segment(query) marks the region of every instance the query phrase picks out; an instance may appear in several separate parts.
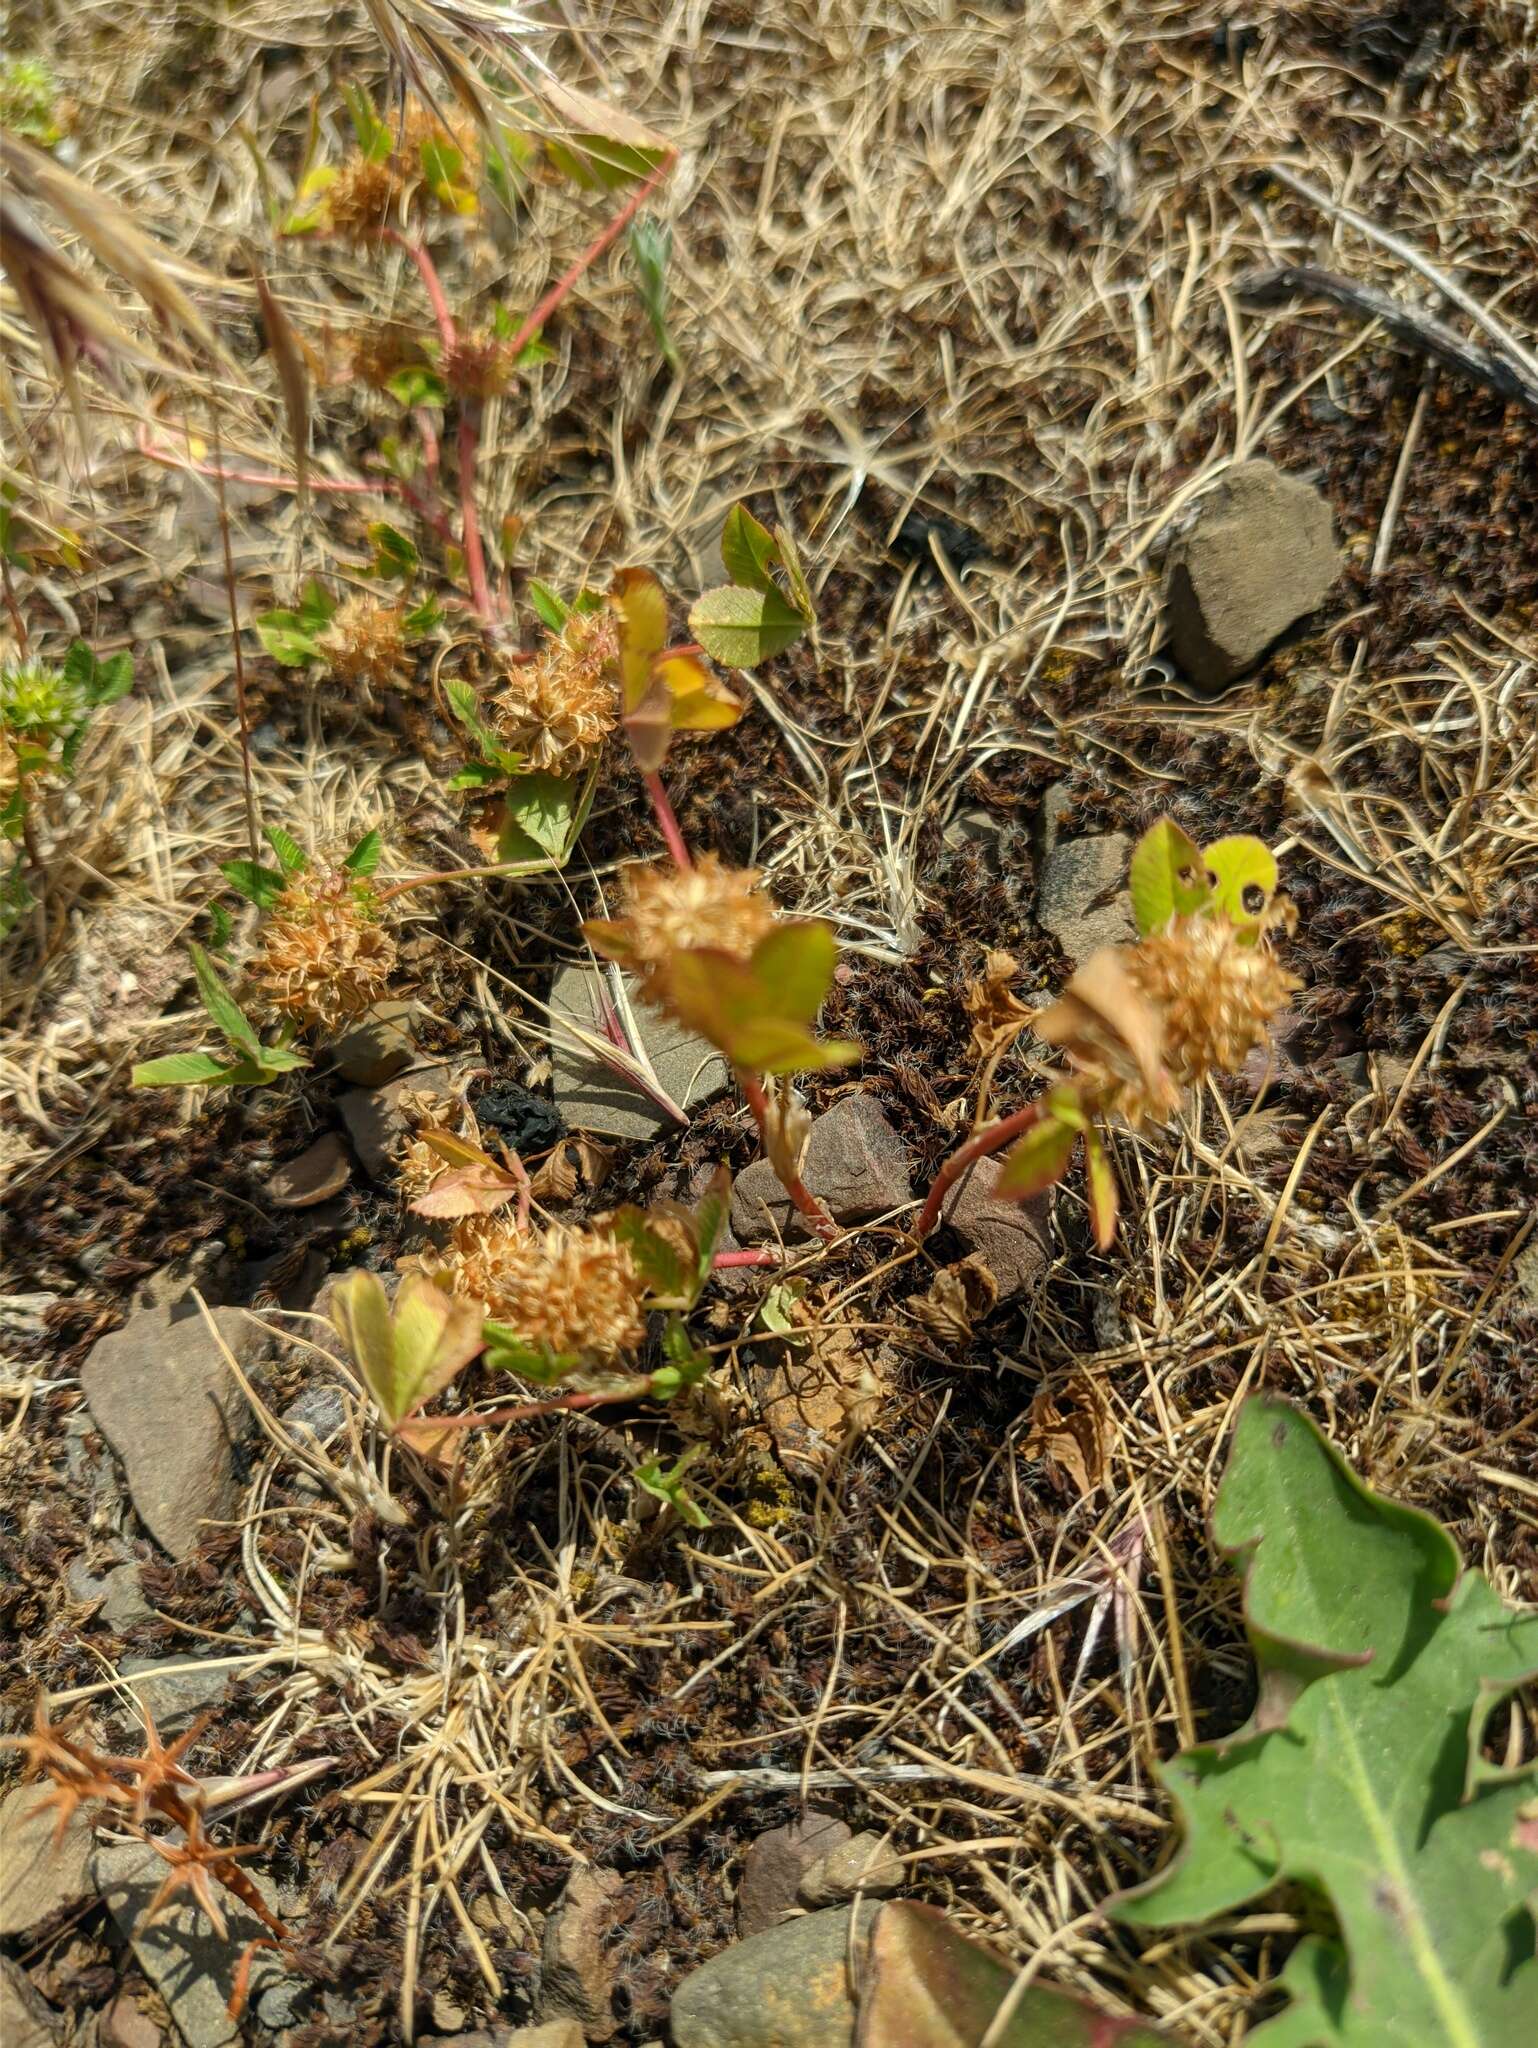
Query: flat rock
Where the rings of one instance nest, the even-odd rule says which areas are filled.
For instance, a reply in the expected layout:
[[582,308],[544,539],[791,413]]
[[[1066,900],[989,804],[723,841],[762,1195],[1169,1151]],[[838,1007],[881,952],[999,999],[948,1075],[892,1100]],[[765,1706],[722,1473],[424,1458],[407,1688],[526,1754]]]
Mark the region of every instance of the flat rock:
[[809,1867],[802,1876],[797,1895],[800,1904],[811,1909],[844,1903],[859,1897],[888,1897],[900,1889],[905,1875],[902,1860],[886,1838],[873,1832],[863,1832],[832,1848]]
[[1341,570],[1330,503],[1312,485],[1260,458],[1235,465],[1198,507],[1190,526],[1173,542],[1166,559],[1165,603],[1172,654],[1184,674],[1198,689],[1216,692],[1247,673],[1286,630],[1324,601]]
[[1126,834],[1111,833],[1080,839],[1060,840],[1043,861],[1038,882],[1037,919],[1056,939],[1076,967],[1100,947],[1130,943],[1137,935],[1126,885],[1132,842]]
[[1517,1286],[1527,1301],[1538,1307],[1538,1232],[1534,1233],[1512,1264]]
[[614,1967],[604,1948],[604,1936],[615,1923],[615,1898],[624,1886],[620,1874],[612,1870],[578,1866],[545,1923],[542,1940],[542,1977],[538,2013],[540,2021],[576,2020],[589,2042],[606,2043],[617,2029],[612,2010]]
[[98,1605],[98,1619],[116,1634],[122,1634],[151,1618],[153,1610],[143,1594],[138,1564],[130,1560],[112,1566],[101,1574],[94,1573],[83,1557],[76,1557],[66,1569],[66,1580],[72,1597],[85,1605]]
[[[795,1918],[729,1947],[682,1980],[670,2003],[672,2048],[853,2048],[856,2012],[847,1961],[854,1908],[844,1907]],[[869,1923],[869,1909],[862,1910],[862,1927]]]
[[[874,1096],[856,1092],[844,1097],[813,1123],[801,1167],[802,1181],[841,1225],[859,1223],[899,1208],[913,1197],[905,1149]],[[757,1160],[737,1177],[732,1190],[731,1229],[740,1243],[753,1244],[781,1236],[794,1242],[814,1235],[809,1221],[794,1207],[767,1160]]]
[[418,1006],[412,1001],[388,1000],[372,1005],[332,1047],[334,1070],[349,1083],[362,1088],[376,1088],[409,1066],[417,1055],[412,1029]]
[[[201,1714],[223,1699],[231,1676],[227,1668],[210,1668],[217,1660],[193,1658],[174,1659],[129,1656],[120,1664],[120,1678],[141,1704],[163,1737],[177,1736]],[[119,1720],[137,1730],[143,1719],[130,1703],[124,1702],[118,1712]]]
[[338,1193],[347,1185],[352,1173],[352,1161],[346,1145],[338,1132],[326,1132],[294,1158],[275,1168],[268,1178],[265,1192],[268,1200],[274,1207],[293,1210],[310,1208]]
[[91,1892],[89,1869],[93,1843],[92,1827],[81,1809],[74,1810],[57,1845],[54,1838],[60,1809],[43,1805],[48,1787],[35,1782],[15,1787],[0,1801],[0,1841],[5,1846],[0,1861],[0,1937],[18,1936]]
[[[245,1399],[200,1315],[175,1321],[173,1309],[163,1307],[135,1314],[123,1328],[99,1340],[81,1370],[81,1384],[94,1421],[122,1464],[135,1510],[153,1537],[173,1558],[182,1559],[198,1548],[207,1520],[228,1520],[239,1503],[231,1447],[249,1427]],[[210,1311],[224,1343],[248,1374],[265,1354],[269,1339],[246,1315],[231,1308]]]
[[[628,1140],[654,1140],[658,1135],[679,1128],[678,1120],[628,1077],[566,1039],[557,1027],[551,1034],[554,1102],[568,1128]],[[721,1090],[730,1078],[726,1063],[709,1043],[672,1020],[660,1017],[635,1000],[632,988],[630,1015],[661,1094],[686,1112]],[[548,1000],[552,1013],[590,1036],[603,1037],[602,1020],[612,987],[605,973],[586,964],[573,964],[557,973]]]
[[195,1289],[210,1306],[228,1305],[235,1297],[237,1263],[222,1241],[210,1240],[145,1277],[136,1288],[130,1301],[133,1312],[165,1307],[182,1307],[183,1316],[199,1313],[190,1297]]
[[[227,2007],[244,1947],[267,1933],[262,1925],[236,1897],[216,1887],[230,1936],[221,1940],[203,1912],[182,1893],[177,1903],[147,1927],[140,1924],[166,1873],[166,1861],[145,1843],[131,1842],[98,1849],[92,1861],[92,1880],[144,1973],[163,1999],[185,2048],[233,2048],[243,2039],[242,2028],[228,2017]],[[250,1998],[253,2009],[278,1985],[290,1984],[302,1993],[310,1988],[285,1970],[269,1948],[253,1953],[250,1975]],[[276,1911],[272,1886],[247,1862],[242,1868]]]
[[809,1813],[803,1818],[759,1835],[746,1851],[737,1897],[738,1933],[744,1940],[778,1924],[786,1912],[794,1908],[801,1879],[831,1852],[851,1839],[851,1831],[840,1818],[822,1813]]
[[376,1088],[349,1090],[340,1097],[337,1104],[361,1164],[372,1179],[386,1182],[394,1178],[396,1153],[412,1130],[401,1100],[407,1094],[456,1094],[466,1070],[462,1062],[443,1062],[415,1068]]
[[7,1957],[0,1957],[0,2041],[4,2048],[51,2048],[61,2037],[63,2017],[54,2012],[23,1970]]
[[456,2035],[419,2036],[419,2048],[585,2048],[585,2037],[581,2026],[575,2019],[561,2019],[527,2026],[478,2029]]
[[988,1156],[976,1162],[950,1191],[942,1206],[942,1219],[956,1232],[969,1252],[981,1257],[997,1284],[1000,1304],[1035,1292],[1046,1276],[1052,1260],[1050,1224],[1051,1198],[1046,1194],[1023,1203],[994,1199],[993,1189],[1001,1169],[1001,1159]]

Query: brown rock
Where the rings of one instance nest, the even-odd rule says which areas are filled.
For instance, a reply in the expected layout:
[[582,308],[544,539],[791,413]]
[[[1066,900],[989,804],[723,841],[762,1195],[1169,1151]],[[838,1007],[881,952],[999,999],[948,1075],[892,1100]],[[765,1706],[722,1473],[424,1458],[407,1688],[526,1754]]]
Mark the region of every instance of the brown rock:
[[332,1047],[335,1070],[347,1081],[361,1088],[377,1088],[410,1065],[417,1053],[411,1030],[417,1007],[412,1001],[388,1000],[372,1005]]
[[461,1063],[446,1062],[413,1069],[377,1088],[351,1090],[339,1097],[338,1105],[363,1168],[374,1180],[387,1180],[394,1177],[396,1152],[409,1134],[409,1123],[401,1105],[403,1096],[409,1093],[452,1095],[458,1091],[465,1070]]
[[968,1250],[982,1258],[997,1284],[1000,1303],[1034,1292],[1050,1268],[1052,1256],[1050,1228],[1051,1198],[1048,1194],[1022,1203],[994,1199],[992,1191],[1002,1166],[999,1157],[979,1159],[948,1194],[942,1207],[943,1221],[954,1229]]
[[119,1993],[103,2016],[99,2038],[105,2048],[161,2048],[167,2037],[161,2024],[125,1989]]
[[[813,1123],[801,1167],[802,1180],[840,1225],[862,1222],[900,1207],[913,1197],[905,1149],[874,1096],[856,1092],[841,1099]],[[805,1240],[813,1234],[809,1221],[794,1208],[768,1161],[758,1160],[737,1178],[732,1190],[731,1227],[738,1242],[750,1244],[781,1236],[788,1240]]]
[[851,1840],[851,1831],[840,1818],[822,1813],[810,1813],[801,1819],[759,1835],[746,1852],[737,1898],[738,1933],[744,1940],[777,1924],[796,1904],[798,1889],[804,1876],[830,1853]]
[[[152,1537],[176,1559],[196,1551],[208,1521],[228,1519],[238,1502],[232,1457],[232,1444],[249,1427],[244,1397],[200,1315],[174,1321],[170,1307],[138,1313],[121,1329],[99,1340],[81,1370],[81,1384],[94,1421],[123,1465],[132,1503]],[[269,1339],[245,1314],[228,1307],[210,1311],[221,1340],[248,1373],[265,1354]]]
[[1199,506],[1190,527],[1171,545],[1166,562],[1166,609],[1172,652],[1183,673],[1201,690],[1218,691],[1254,667],[1277,637],[1325,600],[1341,569],[1330,504],[1313,486],[1261,459],[1237,464]]
[[831,1849],[805,1871],[796,1894],[801,1905],[812,1908],[841,1904],[859,1897],[887,1897],[899,1890],[905,1877],[903,1861],[885,1837],[866,1831]]
[[615,1901],[624,1884],[618,1872],[581,1867],[575,1869],[545,1924],[542,1947],[543,1978],[538,2010],[541,2022],[568,2019],[578,2022],[589,2042],[607,2043],[617,2028],[612,2012],[613,1966],[604,1949],[604,1938],[615,1923]]
[[267,1180],[266,1195],[273,1206],[284,1209],[309,1208],[340,1192],[348,1184],[352,1169],[351,1156],[339,1134],[328,1131],[295,1158],[276,1168]]
[[0,2043],[5,2048],[51,2048],[60,2037],[62,2021],[43,1998],[24,1971],[7,1957],[0,1957]]
[[[673,1995],[670,2017],[673,2048],[853,2048],[856,2012],[848,1965],[852,1917],[859,1911],[862,1934],[871,1922],[871,1909],[845,1907],[792,1919],[727,1948],[684,1979]],[[898,2048],[898,2044],[883,2042],[882,2048]]]
[[54,1838],[60,1809],[44,1804],[47,1786],[31,1783],[13,1788],[0,1803],[0,1936],[22,1935],[63,1908],[90,1893],[89,1864],[92,1848],[92,1829],[83,1812],[76,1808],[57,1844]]

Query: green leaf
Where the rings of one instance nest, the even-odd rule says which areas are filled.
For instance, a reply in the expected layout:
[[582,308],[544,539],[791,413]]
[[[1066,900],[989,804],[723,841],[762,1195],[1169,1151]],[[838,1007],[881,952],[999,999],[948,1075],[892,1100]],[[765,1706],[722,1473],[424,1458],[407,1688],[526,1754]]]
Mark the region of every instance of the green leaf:
[[93,708],[108,705],[126,696],[132,689],[134,677],[133,657],[129,650],[121,650],[106,661],[95,663],[93,676],[86,689],[87,701]]
[[448,785],[449,789],[486,789],[501,785],[507,778],[506,771],[493,763],[478,760],[463,765],[450,779]]
[[[719,1049],[734,1066],[769,1074],[811,1071],[846,1064],[859,1057],[860,1047],[848,1041],[820,1042],[811,1027],[831,985],[838,952],[830,929],[818,921],[788,921],[774,926],[747,963],[711,948],[676,952],[668,966],[669,995],[676,1015]],[[605,951],[605,937],[600,924],[585,928],[596,950]]]
[[730,1206],[731,1177],[725,1165],[718,1167],[695,1209],[694,1215],[697,1252],[697,1291],[702,1291],[710,1275],[716,1247],[725,1228]]
[[211,950],[221,953],[228,944],[233,932],[233,924],[229,913],[221,903],[211,902],[207,907]]
[[18,858],[11,866],[0,889],[0,937],[9,936],[21,919],[36,907],[36,900],[27,883],[22,859]]
[[1213,1539],[1243,1568],[1245,1619],[1260,1682],[1254,1718],[1229,1738],[1185,1751],[1160,1773],[1176,1803],[1181,1837],[1174,1860],[1147,1884],[1111,1902],[1111,1914],[1126,1925],[1162,1926],[1229,1914],[1279,1883],[1300,1883],[1328,1898],[1339,1933],[1304,1940],[1282,1976],[1293,2004],[1250,2036],[1258,2048],[1416,2048],[1432,2043],[1484,2048],[1530,2040],[1538,2002],[1532,1902],[1538,1885],[1538,1774],[1531,1765],[1489,1774],[1478,1749],[1491,1706],[1538,1675],[1538,1617],[1506,1607],[1480,1572],[1465,1569],[1447,1532],[1429,1516],[1369,1491],[1307,1416],[1272,1396],[1254,1396],[1242,1407],[1213,1518]]
[[260,1070],[260,1079],[271,1079],[279,1074],[310,1066],[309,1057],[281,1044],[274,1044],[261,1047],[255,1063]]
[[98,665],[94,652],[85,640],[77,638],[71,644],[61,665],[60,673],[71,690],[88,699],[96,678]]
[[1208,899],[1209,890],[1200,850],[1179,827],[1167,819],[1157,822],[1138,840],[1129,864],[1129,890],[1138,931],[1141,937],[1165,930],[1175,915],[1190,915],[1201,909]]
[[780,561],[780,549],[772,534],[743,504],[736,504],[726,515],[720,538],[720,550],[724,566],[734,585],[755,589],[766,593],[777,590],[771,571]]
[[382,854],[383,840],[379,828],[372,828],[359,839],[346,856],[343,863],[345,870],[359,877],[372,876],[377,869]]
[[435,135],[423,139],[419,151],[424,178],[434,197],[449,211],[466,216],[476,212],[476,197],[473,188],[465,181],[465,159],[462,150],[447,136]]
[[638,1486],[673,1509],[683,1521],[695,1528],[710,1527],[709,1517],[689,1493],[685,1481],[685,1474],[704,1452],[704,1445],[697,1443],[690,1446],[669,1469],[664,1469],[659,1461],[653,1460],[636,1467],[631,1475]]
[[304,871],[309,864],[307,854],[284,828],[274,825],[264,827],[264,834],[276,857],[285,877],[291,877]]
[[480,701],[472,685],[460,679],[446,681],[444,688],[446,698],[452,711],[479,747],[484,760],[505,775],[516,774],[520,758],[511,751],[500,746],[494,735],[483,723],[480,716]]
[[307,580],[301,593],[297,615],[301,627],[306,633],[317,634],[330,622],[337,606],[317,579],[312,578]]
[[[577,786],[574,780],[540,773],[519,775],[509,783],[506,796],[506,817],[533,845],[536,857],[542,853],[557,861],[563,861],[568,851],[577,801]],[[502,857],[529,858],[523,854]]]
[[322,658],[322,651],[297,612],[279,609],[257,614],[252,622],[262,647],[274,659],[283,666],[302,667]]
[[1203,849],[1200,858],[1213,893],[1210,910],[1226,917],[1240,931],[1257,932],[1276,890],[1279,878],[1277,862],[1266,844],[1251,835],[1235,835],[1218,840]]
[[447,387],[437,372],[426,365],[413,365],[397,370],[386,381],[386,388],[402,407],[409,410],[419,407],[444,407],[448,399]]
[[612,1215],[609,1226],[617,1240],[628,1246],[645,1286],[648,1307],[691,1308],[698,1292],[694,1284],[694,1264],[671,1238],[654,1228],[646,1212],[633,1205],[624,1205]]
[[516,1330],[492,1320],[483,1323],[483,1333],[488,1347],[485,1361],[488,1367],[505,1370],[536,1384],[552,1384],[579,1367],[583,1361],[579,1353],[555,1353],[548,1348],[530,1345]]
[[1119,1205],[1118,1190],[1114,1172],[1099,1132],[1087,1124],[1085,1133],[1089,1215],[1097,1247],[1102,1251],[1108,1250],[1114,1241]]
[[131,1086],[138,1087],[209,1085],[232,1085],[252,1070],[249,1061],[232,1064],[204,1052],[187,1052],[167,1056],[136,1064],[131,1071]]
[[782,524],[775,527],[775,536],[793,600],[807,625],[812,624],[815,618],[815,602],[801,560],[798,546],[789,527]]
[[[12,790],[0,808],[0,838],[14,842],[22,836],[27,809],[27,802],[24,790],[19,786]],[[26,907],[31,907],[30,899]]]
[[392,1305],[377,1274],[357,1269],[336,1283],[331,1293],[331,1318],[388,1425],[396,1426],[450,1382],[485,1346],[481,1315],[475,1304],[446,1294],[420,1273],[409,1274],[401,1283]]
[[366,159],[376,162],[386,162],[393,152],[394,140],[391,128],[379,115],[372,98],[366,87],[359,83],[349,82],[343,85],[343,94],[360,152]]
[[402,623],[406,638],[413,639],[435,629],[442,621],[445,615],[442,606],[434,596],[429,595],[404,615]]
[[[1135,2021],[1113,2020],[1076,1995],[1036,1981],[1014,1996],[1018,1969],[960,1933],[936,1907],[902,1899],[875,1908],[860,2000],[859,2048],[974,2048],[986,2038],[996,2048],[1175,2048],[1169,2036]],[[998,2032],[993,2025],[1005,2005],[1009,2015]]]
[[369,524],[366,530],[367,539],[374,550],[373,573],[382,578],[409,581],[415,576],[420,566],[419,552],[411,540],[389,522],[377,521]]
[[541,582],[531,579],[528,586],[529,601],[542,623],[552,632],[561,632],[571,614],[571,608],[553,591]]
[[647,220],[636,220],[629,232],[629,243],[637,274],[637,290],[659,349],[668,365],[676,371],[680,365],[680,357],[667,325],[668,290],[667,267],[671,251],[672,235],[671,226]]
[[1081,1130],[1075,1123],[1055,1116],[1048,1107],[1041,1120],[1030,1128],[1004,1158],[993,1192],[1000,1199],[1027,1200],[1044,1192],[1065,1175]]
[[263,911],[271,909],[283,892],[287,881],[282,873],[249,860],[235,860],[221,864],[220,870],[232,888]]
[[690,628],[699,644],[715,659],[731,667],[750,669],[790,646],[806,630],[806,619],[775,589],[746,589],[732,584],[704,593],[690,611]]
[[193,942],[189,947],[201,1000],[213,1022],[231,1046],[251,1060],[260,1060],[262,1047],[255,1031],[202,948]]

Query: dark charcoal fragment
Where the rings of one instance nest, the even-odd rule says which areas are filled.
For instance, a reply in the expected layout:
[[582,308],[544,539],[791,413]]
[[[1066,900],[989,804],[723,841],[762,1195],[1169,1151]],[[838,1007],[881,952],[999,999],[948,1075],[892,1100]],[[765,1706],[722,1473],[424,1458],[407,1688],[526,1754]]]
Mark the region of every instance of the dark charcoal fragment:
[[560,1112],[549,1098],[538,1095],[516,1082],[508,1081],[486,1090],[473,1102],[474,1113],[483,1130],[493,1130],[503,1135],[516,1151],[533,1154],[548,1149],[566,1134],[566,1124]]

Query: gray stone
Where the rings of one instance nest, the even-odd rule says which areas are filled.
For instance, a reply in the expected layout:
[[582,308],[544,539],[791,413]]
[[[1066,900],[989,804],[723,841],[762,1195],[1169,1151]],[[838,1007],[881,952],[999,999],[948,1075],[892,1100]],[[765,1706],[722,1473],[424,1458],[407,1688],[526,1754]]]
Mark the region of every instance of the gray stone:
[[615,1898],[623,1887],[623,1879],[613,1870],[580,1866],[574,1870],[544,1926],[542,1941],[542,1975],[538,2014],[540,2021],[575,2019],[591,2043],[607,2043],[617,2028],[612,2012],[613,1966],[603,1947],[604,1936],[615,1923]]
[[1512,1264],[1517,1286],[1529,1303],[1538,1308],[1538,1232],[1536,1230]]
[[[156,1541],[175,1558],[185,1558],[199,1547],[206,1521],[228,1521],[239,1503],[231,1446],[250,1427],[245,1399],[200,1314],[179,1321],[164,1307],[137,1314],[121,1329],[99,1340],[81,1370],[81,1384],[94,1421],[122,1464],[135,1510]],[[246,1315],[231,1308],[211,1311],[220,1338],[248,1374],[265,1354],[269,1339]]]
[[[235,1896],[217,1888],[229,1932],[222,1940],[185,1891],[148,1926],[141,1923],[166,1874],[167,1862],[146,1843],[130,1842],[97,1850],[92,1864],[93,1883],[146,1975],[161,1997],[186,2048],[234,2048],[242,2039],[242,2028],[228,2017],[227,2005],[244,1948],[268,1931]],[[279,1984],[294,1981],[268,1948],[252,1953],[249,2000],[259,2012],[264,1998]],[[247,1862],[241,1867],[272,1906],[272,1886]]]
[[231,1302],[236,1263],[222,1241],[210,1240],[144,1278],[137,1286],[130,1301],[132,1313],[187,1304],[186,1313],[198,1313],[189,1298],[194,1288],[211,1307]]
[[35,1782],[15,1787],[0,1802],[0,1937],[22,1935],[61,1909],[90,1894],[89,1866],[92,1849],[92,1828],[82,1809],[74,1809],[58,1842],[54,1837],[60,1809],[44,1803],[48,1788]]
[[363,1168],[373,1179],[384,1181],[394,1179],[396,1154],[410,1134],[412,1127],[401,1105],[406,1093],[456,1095],[466,1071],[463,1062],[440,1062],[411,1070],[376,1088],[351,1090],[339,1097],[338,1105]]
[[1052,1257],[1050,1226],[1051,1196],[1038,1196],[1024,1203],[993,1199],[993,1189],[1001,1169],[1001,1159],[989,1156],[976,1162],[949,1192],[942,1206],[942,1220],[956,1232],[968,1251],[981,1257],[997,1283],[999,1304],[1036,1292],[1049,1270]]
[[412,1030],[418,1006],[412,1001],[388,1000],[372,1005],[332,1047],[334,1068],[345,1081],[362,1088],[377,1088],[409,1066],[417,1055]]
[[0,1957],[0,2041],[4,2048],[51,2048],[61,2037],[62,2016],[54,2012],[23,1970],[7,1957]]
[[319,1377],[307,1384],[283,1411],[280,1419],[285,1428],[297,1434],[303,1441],[306,1431],[322,1443],[343,1426],[346,1418],[346,1407],[343,1387],[337,1380]]
[[1172,653],[1183,674],[1201,690],[1218,691],[1247,672],[1288,628],[1323,603],[1340,572],[1331,505],[1314,486],[1259,459],[1236,464],[1197,508],[1191,523],[1172,543],[1166,559],[1166,610]]
[[738,1934],[745,1939],[776,1925],[796,1904],[799,1885],[809,1869],[851,1838],[851,1831],[839,1817],[811,1812],[801,1819],[759,1835],[746,1851],[737,1898]]
[[1043,861],[1038,882],[1037,921],[1053,935],[1076,967],[1100,947],[1130,943],[1137,935],[1126,884],[1132,841],[1122,833],[1111,833],[1088,838],[1060,841]]
[[143,1595],[138,1564],[132,1561],[116,1564],[99,1576],[92,1572],[84,1557],[77,1557],[67,1566],[66,1579],[72,1596],[83,1604],[99,1603],[98,1618],[115,1633],[123,1634],[153,1616],[153,1610]]
[[829,1850],[804,1873],[798,1889],[798,1902],[805,1907],[816,1908],[844,1903],[860,1897],[887,1897],[900,1890],[904,1877],[904,1864],[887,1839],[873,1832],[864,1832]]
[[[201,1714],[224,1698],[230,1675],[228,1669],[208,1668],[210,1660],[191,1658],[172,1660],[140,1656],[123,1659],[119,1673],[126,1687],[142,1705],[163,1737],[178,1735]],[[141,1716],[127,1701],[118,1710],[118,1719],[135,1728],[142,1726]]]
[[[554,1101],[570,1129],[629,1140],[649,1141],[680,1126],[676,1118],[626,1075],[576,1044],[556,1024],[551,1035]],[[705,1040],[640,1005],[631,986],[628,1022],[639,1039],[660,1093],[680,1110],[689,1111],[721,1090],[730,1079],[726,1062]],[[577,963],[558,972],[548,999],[554,1016],[590,1037],[604,1038],[601,1019],[612,1000],[612,985],[606,972]]]
[[867,1929],[873,1916],[870,1908],[843,1907],[790,1920],[725,1949],[683,1980],[671,1998],[671,2037],[674,2048],[853,2048],[856,2012],[848,1965],[852,1917],[859,1911],[861,1930]]
[[1069,783],[1060,780],[1051,784],[1042,796],[1036,817],[1037,850],[1043,859],[1052,853],[1063,836],[1064,821],[1071,811],[1075,800]]
[[[801,1166],[801,1177],[808,1190],[823,1203],[837,1223],[854,1224],[894,1211],[913,1198],[904,1147],[874,1097],[863,1092],[845,1096],[813,1123]],[[792,1241],[813,1236],[810,1223],[793,1205],[767,1160],[758,1160],[737,1177],[732,1190],[731,1227],[737,1240],[748,1245],[781,1236]]]

